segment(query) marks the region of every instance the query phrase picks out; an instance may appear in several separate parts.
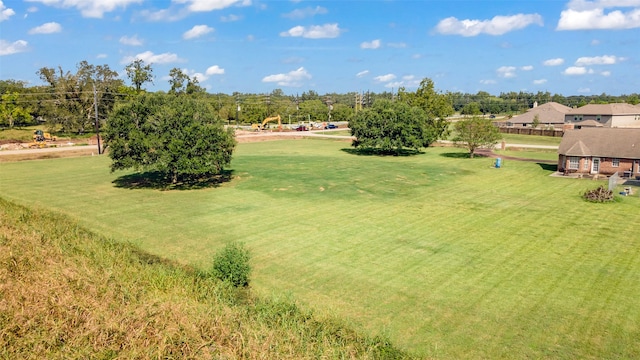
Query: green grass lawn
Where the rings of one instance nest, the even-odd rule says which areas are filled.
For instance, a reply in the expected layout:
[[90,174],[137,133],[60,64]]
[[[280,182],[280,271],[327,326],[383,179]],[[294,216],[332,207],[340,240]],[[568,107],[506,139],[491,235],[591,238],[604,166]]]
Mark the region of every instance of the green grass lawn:
[[640,293],[640,248],[637,244],[639,197],[622,197],[612,204],[584,203],[579,194],[604,182],[550,177],[550,167],[530,162],[506,161],[501,169],[492,168],[494,159],[481,158],[467,159],[462,148],[430,148],[418,156],[386,157],[355,155],[345,142],[326,140],[301,140],[239,144],[232,165],[234,180],[217,188],[166,191],[128,187],[116,180],[129,173],[110,173],[108,157],[89,157],[0,164],[0,196],[24,204],[54,209],[80,220],[86,226],[108,236],[135,243],[147,251],[185,263],[208,268],[215,252],[231,241],[243,241],[252,252],[253,289],[266,296],[293,298],[322,313],[338,316],[371,333],[388,335],[394,343],[421,356],[452,359],[471,358],[640,358],[640,307],[636,306]]
[[543,136],[527,135],[513,134],[503,133],[502,135],[505,142],[509,144],[522,144],[539,145],[558,146],[560,143],[562,138],[560,137]]

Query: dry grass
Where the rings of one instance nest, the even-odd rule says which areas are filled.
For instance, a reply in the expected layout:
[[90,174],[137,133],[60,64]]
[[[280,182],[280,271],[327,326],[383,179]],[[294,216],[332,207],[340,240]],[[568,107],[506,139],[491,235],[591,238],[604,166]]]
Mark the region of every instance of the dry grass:
[[66,218],[20,207],[0,199],[0,359],[72,359],[77,358],[116,359],[180,358],[227,359],[406,358],[384,340],[363,337],[331,320],[319,320],[292,303],[262,300],[254,297],[249,290],[236,290],[217,282],[208,276],[141,252],[134,247],[99,238]]

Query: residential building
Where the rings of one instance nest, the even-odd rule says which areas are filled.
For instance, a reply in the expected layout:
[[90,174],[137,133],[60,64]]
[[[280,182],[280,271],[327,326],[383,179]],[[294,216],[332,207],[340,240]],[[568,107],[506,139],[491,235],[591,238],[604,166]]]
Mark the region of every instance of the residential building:
[[565,114],[565,123],[573,125],[574,128],[589,127],[604,127],[613,128],[617,127],[634,128],[640,128],[640,106],[623,103],[615,103],[611,104],[590,104],[577,108],[572,109]]

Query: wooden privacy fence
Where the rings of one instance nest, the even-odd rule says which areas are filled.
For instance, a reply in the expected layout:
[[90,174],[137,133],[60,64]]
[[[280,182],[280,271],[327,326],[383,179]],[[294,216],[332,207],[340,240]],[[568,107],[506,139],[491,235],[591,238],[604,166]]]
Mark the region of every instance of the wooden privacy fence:
[[515,134],[526,135],[542,136],[559,137],[563,137],[563,131],[561,130],[533,129],[535,128],[520,128],[504,127],[500,127],[500,132],[503,133]]

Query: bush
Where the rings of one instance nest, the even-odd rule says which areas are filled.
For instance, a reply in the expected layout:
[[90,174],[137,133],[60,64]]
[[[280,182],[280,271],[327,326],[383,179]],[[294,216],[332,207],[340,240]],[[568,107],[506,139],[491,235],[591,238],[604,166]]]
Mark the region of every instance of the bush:
[[595,202],[600,203],[605,202],[609,202],[614,200],[613,191],[608,190],[602,185],[595,189],[587,190],[583,195],[584,199],[590,202]]
[[249,282],[249,276],[251,268],[249,264],[250,255],[248,250],[246,250],[242,244],[233,242],[229,244],[218,253],[214,258],[212,274],[220,280],[230,282],[234,287],[248,286]]

